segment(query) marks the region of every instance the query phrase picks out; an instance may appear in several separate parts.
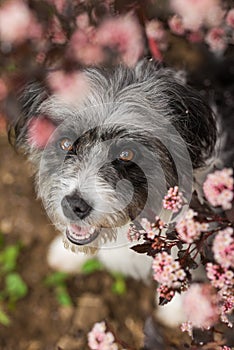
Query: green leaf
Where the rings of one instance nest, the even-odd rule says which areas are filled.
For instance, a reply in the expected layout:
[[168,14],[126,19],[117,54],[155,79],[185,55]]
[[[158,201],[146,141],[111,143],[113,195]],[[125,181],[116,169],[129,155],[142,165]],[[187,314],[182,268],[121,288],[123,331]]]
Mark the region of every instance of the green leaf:
[[0,309],[0,323],[5,326],[9,326],[11,322],[9,317],[8,316],[4,311]]
[[0,248],[2,248],[4,244],[4,236],[2,232],[0,230]]
[[119,275],[115,275],[115,280],[112,286],[112,292],[115,294],[120,295],[124,295],[126,293],[127,287],[126,289],[126,284],[123,276]]
[[19,245],[9,245],[11,246],[7,246],[0,254],[0,263],[2,266],[2,271],[6,273],[13,271],[16,268],[17,260],[19,253],[20,249]]
[[12,62],[9,64],[8,65],[6,68],[6,69],[8,72],[12,72],[16,71],[16,66],[14,62]]
[[56,288],[56,297],[60,305],[66,306],[70,306],[72,305],[72,301],[66,287],[64,286],[60,286]]
[[8,274],[5,279],[5,290],[10,300],[10,301],[14,302],[25,297],[28,291],[28,287],[27,286],[21,277],[18,273],[10,273],[12,274]]
[[4,289],[3,291],[0,291],[0,302],[4,300],[6,296],[5,293]]
[[96,259],[89,259],[83,264],[81,268],[81,272],[85,274],[91,274],[97,271],[103,270],[103,266],[101,262]]
[[56,272],[49,275],[45,278],[44,283],[49,287],[54,287],[58,286],[63,285],[66,280],[68,279],[69,275],[67,273],[61,272]]

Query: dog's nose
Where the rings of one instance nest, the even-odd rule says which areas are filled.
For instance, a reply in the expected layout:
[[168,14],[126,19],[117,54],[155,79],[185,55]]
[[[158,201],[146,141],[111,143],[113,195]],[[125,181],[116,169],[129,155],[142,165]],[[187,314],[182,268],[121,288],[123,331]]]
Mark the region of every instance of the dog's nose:
[[78,195],[76,194],[71,194],[73,195],[68,195],[64,197],[61,203],[63,211],[65,216],[72,220],[76,220],[78,216],[79,219],[83,219],[88,216],[92,208],[91,207],[87,202]]

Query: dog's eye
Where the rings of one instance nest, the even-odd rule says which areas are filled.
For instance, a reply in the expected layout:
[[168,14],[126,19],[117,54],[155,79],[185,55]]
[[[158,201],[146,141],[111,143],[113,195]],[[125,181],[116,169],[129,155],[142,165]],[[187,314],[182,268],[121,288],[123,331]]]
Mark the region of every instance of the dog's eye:
[[67,152],[72,150],[73,144],[71,140],[67,138],[65,138],[60,141],[60,146],[62,150],[67,151]]
[[132,160],[134,157],[134,152],[131,150],[124,150],[120,153],[119,158],[119,160],[127,162]]

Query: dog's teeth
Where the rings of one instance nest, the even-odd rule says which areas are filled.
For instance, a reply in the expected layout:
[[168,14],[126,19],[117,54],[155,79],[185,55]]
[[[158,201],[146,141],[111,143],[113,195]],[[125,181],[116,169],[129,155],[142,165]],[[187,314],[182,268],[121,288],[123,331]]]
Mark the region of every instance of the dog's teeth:
[[95,227],[83,227],[83,228],[77,225],[73,224],[72,224],[68,226],[67,231],[67,238],[73,243],[83,245],[81,244],[86,244],[95,239],[98,235],[98,231],[96,231]]

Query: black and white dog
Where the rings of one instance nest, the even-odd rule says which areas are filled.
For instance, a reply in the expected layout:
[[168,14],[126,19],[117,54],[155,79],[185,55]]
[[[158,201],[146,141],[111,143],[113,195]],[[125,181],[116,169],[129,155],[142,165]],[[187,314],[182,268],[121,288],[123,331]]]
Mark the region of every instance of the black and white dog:
[[[28,86],[21,97],[22,113],[13,126],[15,133],[17,147],[22,147],[35,167],[36,173],[36,184],[38,195],[42,200],[48,214],[54,224],[63,234],[65,246],[69,247],[78,254],[67,253],[60,241],[52,244],[49,255],[50,264],[61,269],[75,271],[86,257],[86,253],[95,253],[109,269],[116,270],[136,278],[146,278],[150,271],[151,258],[135,253],[128,248],[127,232],[130,222],[144,216],[157,215],[168,221],[169,220],[162,207],[162,199],[169,187],[178,185],[188,204],[191,197],[194,174],[206,165],[207,160],[211,158],[216,142],[216,125],[211,109],[198,92],[187,86],[180,75],[169,69],[161,68],[149,61],[142,61],[134,69],[119,66],[112,69],[96,68],[85,69],[85,74],[88,85],[88,91],[84,98],[77,103],[69,104],[46,92],[39,84],[33,83]],[[39,147],[34,143],[32,129],[35,121],[43,123],[54,130],[45,147]]]

